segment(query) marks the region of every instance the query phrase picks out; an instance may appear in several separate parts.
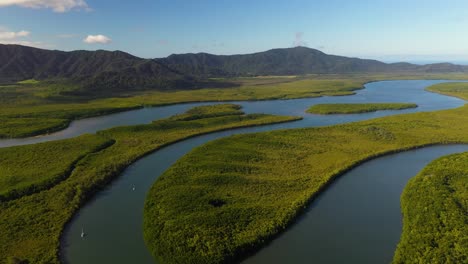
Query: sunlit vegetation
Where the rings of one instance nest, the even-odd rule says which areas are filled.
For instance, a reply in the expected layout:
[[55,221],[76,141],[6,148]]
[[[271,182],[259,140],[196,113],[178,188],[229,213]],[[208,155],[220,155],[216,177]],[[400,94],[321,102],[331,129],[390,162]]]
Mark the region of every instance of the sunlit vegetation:
[[428,87],[427,90],[430,91],[448,95],[458,97],[462,99],[468,100],[468,83],[464,82],[456,83],[458,82],[454,82],[452,83],[444,83]]
[[26,118],[0,118],[0,138],[18,137],[22,137],[33,136],[39,134],[46,134],[60,130],[65,129],[69,124],[69,119],[45,118],[34,118],[28,117]]
[[79,137],[68,140],[61,140],[48,143],[44,143],[6,148],[0,148],[0,201],[6,201],[46,189],[54,185],[69,176],[75,165],[79,160],[88,154],[101,150],[113,144],[113,141],[96,135],[84,135]]
[[73,97],[61,95],[62,91],[67,92],[76,88],[71,86],[46,83],[0,86],[0,119],[4,121],[0,127],[0,138],[21,137],[53,132],[65,128],[72,120],[149,106],[156,106],[187,102],[210,101],[252,100],[285,99],[311,97],[316,97],[326,95],[343,95],[352,94],[353,90],[362,88],[364,82],[360,80],[318,80],[295,77],[296,78],[242,78],[232,79],[233,84],[232,88],[209,88],[191,91],[185,90],[167,92],[159,91],[132,94],[125,97],[115,98],[86,100],[86,98],[76,98],[81,103],[72,103]]
[[[324,74],[322,75],[253,77],[247,78],[217,78],[220,82],[231,85],[217,88],[206,88],[195,90],[147,91],[122,91],[101,95],[101,99],[73,94],[80,87],[72,83],[44,81],[37,82],[29,80],[17,84],[0,86],[0,120],[4,121],[0,126],[0,138],[19,137],[49,133],[61,129],[73,120],[92,116],[96,116],[148,106],[157,106],[187,102],[211,101],[254,100],[263,100],[286,99],[353,94],[355,89],[361,89],[365,83],[378,80],[413,79],[468,79],[468,75],[460,74],[421,74],[417,75],[399,74],[377,74],[373,75],[357,74]],[[25,118],[37,118],[32,125],[28,126],[31,120]],[[24,123],[17,119],[25,119]]]
[[198,119],[205,118],[222,116],[233,115],[241,115],[243,112],[240,110],[241,106],[233,104],[221,104],[223,105],[201,106],[192,108],[187,111],[183,114],[173,116],[172,119],[179,120],[185,120],[185,121]]
[[399,110],[411,108],[416,108],[417,106],[416,104],[406,103],[365,103],[361,104],[320,104],[314,105],[305,112],[311,113],[328,115],[329,114],[349,114],[360,113],[373,112],[381,110]]
[[[307,205],[335,178],[354,166],[369,159],[389,153],[435,144],[468,143],[468,105],[454,110],[408,114],[328,127],[285,130],[233,136],[211,142],[195,149],[176,163],[158,179],[149,191],[145,205],[144,220],[144,236],[151,253],[164,263],[223,263],[241,259],[286,228]],[[458,245],[462,250],[466,251],[466,244]],[[466,166],[458,167],[466,171]]]
[[29,80],[24,80],[17,83],[19,84],[38,84],[39,82],[38,80],[32,79],[27,79]]
[[417,176],[410,180],[403,193],[401,199],[404,226],[402,236],[394,257],[393,263],[468,263],[468,257],[468,183],[468,153],[463,153],[446,156],[432,162],[421,172]]
[[[239,111],[236,115],[232,115],[232,111],[238,111],[236,106],[219,105],[214,107],[198,108],[192,111],[199,113],[208,113],[216,117],[200,118],[184,118],[185,120],[174,118],[163,119],[146,125],[119,127],[99,132],[94,136],[86,136],[55,142],[49,142],[31,146],[21,146],[5,149],[0,164],[0,168],[19,167],[20,163],[9,164],[15,157],[30,150],[34,150],[31,154],[18,158],[24,160],[26,166],[32,166],[21,172],[25,174],[25,183],[17,182],[16,186],[27,183],[33,176],[34,171],[48,173],[40,176],[44,179],[53,177],[54,172],[60,173],[67,170],[67,166],[77,160],[79,153],[96,149],[97,143],[108,140],[116,142],[99,151],[84,156],[73,166],[73,170],[64,178],[60,177],[60,181],[54,181],[54,185],[44,190],[9,201],[0,202],[0,260],[10,259],[12,261],[30,261],[27,263],[58,263],[59,238],[64,226],[83,203],[131,164],[143,156],[165,145],[197,135],[231,128],[252,126],[297,120],[297,117],[276,116],[260,114],[246,115]],[[228,115],[222,116],[213,115],[218,107],[223,113],[232,108]],[[41,151],[45,157],[33,157],[34,151]],[[71,145],[81,144],[78,150],[70,150]],[[41,164],[40,160],[50,158],[50,164]]]

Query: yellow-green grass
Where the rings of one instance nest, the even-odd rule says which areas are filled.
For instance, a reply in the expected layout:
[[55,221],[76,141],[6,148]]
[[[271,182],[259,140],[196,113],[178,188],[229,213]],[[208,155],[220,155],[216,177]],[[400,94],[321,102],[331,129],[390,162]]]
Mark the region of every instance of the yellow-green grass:
[[66,119],[50,118],[21,118],[0,118],[0,138],[17,137],[22,137],[33,136],[39,134],[46,134],[64,129],[64,128],[68,127],[70,120]]
[[114,141],[95,135],[84,135],[79,137],[68,140],[63,140],[24,146],[20,146],[5,148],[0,148],[0,201],[6,201],[46,189],[65,179],[73,169],[76,163],[82,158],[88,154],[101,150],[111,145]]
[[466,100],[468,100],[468,83],[464,82],[455,82],[451,83],[443,83],[431,86],[426,89],[427,90],[433,92],[439,93],[456,97]]
[[241,115],[243,112],[239,109],[241,109],[241,105],[229,104],[223,104],[221,105],[212,105],[195,107],[187,111],[183,114],[176,115],[172,117],[172,119],[179,120],[185,120],[185,121],[212,117],[232,115]]
[[[30,261],[27,263],[59,263],[58,251],[60,235],[65,225],[72,217],[84,202],[132,163],[143,156],[161,147],[193,136],[227,129],[291,121],[300,118],[294,117],[265,115],[261,114],[246,115],[240,114],[188,120],[189,121],[172,118],[156,121],[151,124],[134,126],[120,127],[98,132],[97,136],[116,142],[112,145],[95,153],[88,154],[77,162],[69,176],[45,190],[5,202],[0,202],[0,264],[8,259],[12,260]],[[49,170],[59,170],[64,164],[72,162],[65,153],[61,153],[56,149],[57,143],[53,142],[49,142],[36,146],[20,146],[15,149],[22,153],[28,148],[42,148],[45,155],[55,155]],[[73,140],[80,141],[83,145],[87,144],[82,137],[75,139],[70,139],[60,142],[64,144],[70,144]],[[208,107],[208,111],[198,108],[198,112],[215,113],[214,107]],[[30,165],[40,170],[44,164],[31,163]],[[221,105],[216,107],[222,111],[226,111],[226,106]],[[88,145],[81,148],[92,148]],[[64,148],[63,152],[69,151]]]
[[259,247],[286,228],[307,205],[336,177],[353,167],[369,159],[389,153],[435,144],[468,143],[468,105],[457,109],[401,115],[329,127],[297,129],[234,136],[214,141],[195,149],[181,159],[160,177],[151,188],[146,199],[144,215],[144,236],[151,253],[164,263],[222,263],[238,260]]
[[468,152],[446,156],[430,163],[426,168],[410,181],[405,188],[401,198],[403,217],[403,232],[394,257],[393,263],[468,263],[468,257]]
[[[241,86],[235,86],[231,88],[213,88],[188,91],[175,91],[169,92],[153,91],[117,98],[98,99],[73,103],[65,99],[53,100],[43,95],[49,93],[56,97],[53,89],[68,89],[61,87],[47,88],[41,83],[35,91],[32,85],[0,87],[0,97],[8,98],[12,100],[4,100],[0,106],[0,119],[7,121],[0,125],[0,138],[21,137],[40,134],[48,131],[52,132],[62,128],[73,120],[92,116],[96,116],[131,109],[140,108],[144,106],[157,106],[180,103],[207,101],[260,100],[286,99],[324,96],[325,95],[344,95],[353,94],[352,90],[361,89],[364,82],[360,80],[321,80],[294,78],[285,80],[276,78],[266,78],[259,81],[249,79],[241,81]],[[56,119],[65,119],[59,126]],[[236,78],[233,82],[240,82]],[[35,118],[32,123],[30,118]]]
[[36,125],[41,122],[51,124],[47,127],[34,125],[29,126],[27,121],[20,132],[6,123],[0,125],[0,138],[19,137],[42,134],[60,129],[55,122],[46,119],[67,119],[67,124],[73,120],[87,117],[95,116],[147,106],[157,106],[180,103],[206,101],[264,100],[304,98],[311,97],[353,94],[355,89],[361,89],[365,83],[380,80],[415,79],[444,79],[459,80],[468,79],[468,74],[336,74],[322,75],[313,74],[302,76],[267,76],[243,78],[221,79],[219,80],[232,83],[233,87],[219,88],[207,88],[195,90],[154,91],[132,92],[122,92],[115,94],[109,94],[100,99],[96,99],[70,95],[78,86],[65,81],[56,83],[51,81],[41,81],[37,83],[30,83],[0,86],[0,119],[4,120],[12,118],[38,118]]
[[19,81],[18,84],[38,84],[39,82],[38,80],[32,79],[26,79],[28,80]]
[[314,105],[305,112],[316,114],[328,115],[333,114],[351,114],[360,113],[375,112],[381,110],[399,110],[412,108],[416,108],[417,106],[416,104],[408,103],[363,103],[361,104],[358,103],[354,104],[320,104]]

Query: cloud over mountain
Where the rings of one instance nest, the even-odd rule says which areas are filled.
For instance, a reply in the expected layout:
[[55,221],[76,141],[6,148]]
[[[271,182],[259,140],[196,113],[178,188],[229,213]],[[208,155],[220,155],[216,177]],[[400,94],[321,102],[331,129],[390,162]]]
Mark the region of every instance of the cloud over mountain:
[[83,40],[85,43],[92,44],[107,44],[111,42],[112,41],[109,37],[102,35],[98,34],[100,35],[89,35]]
[[29,31],[25,31],[23,30],[18,32],[3,30],[0,27],[0,41],[5,40],[14,40],[21,37],[26,37],[30,35],[30,33]]

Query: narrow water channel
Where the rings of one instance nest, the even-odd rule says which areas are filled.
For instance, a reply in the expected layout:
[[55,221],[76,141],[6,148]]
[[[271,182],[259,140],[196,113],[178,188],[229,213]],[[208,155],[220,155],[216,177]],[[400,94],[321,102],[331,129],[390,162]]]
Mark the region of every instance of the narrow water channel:
[[[279,129],[320,126],[344,123],[403,113],[440,110],[462,106],[465,102],[459,99],[423,91],[425,87],[445,81],[385,81],[366,84],[366,89],[360,90],[354,96],[328,97],[288,100],[245,102],[234,102],[243,106],[243,110],[248,113],[262,113],[304,116],[302,121],[250,128],[237,129],[195,137],[166,147],[138,161],[125,170],[122,175],[80,210],[62,235],[61,256],[68,263],[154,263],[143,241],[142,226],[143,209],[145,196],[154,181],[171,165],[193,148],[212,140],[235,134],[274,130]],[[71,137],[115,126],[146,123],[175,114],[180,113],[200,103],[140,109],[111,115],[76,121],[67,129],[47,136],[12,140],[0,140],[0,147],[28,144]],[[366,102],[409,102],[418,104],[419,108],[396,111],[381,111],[365,114],[324,116],[308,114],[304,112],[309,106],[320,103],[363,103]],[[356,248],[369,238],[352,225],[371,220],[360,219],[337,225],[337,232],[331,233],[326,242],[318,240],[314,242],[294,238],[289,246],[281,246],[273,250],[285,256],[295,255],[294,250],[305,247],[320,249],[323,245],[337,243],[343,238],[337,235],[343,234],[351,239]],[[325,206],[325,213],[321,212],[314,215],[318,222],[331,222],[340,220],[342,212],[351,212],[374,219],[374,214],[380,216],[380,212],[355,207],[346,200],[333,212]],[[276,243],[301,226],[305,220],[301,220],[289,231],[285,233],[249,261],[257,263],[285,263],[277,257],[269,257],[270,247],[274,247]],[[385,225],[378,230],[387,229],[399,238],[401,227],[401,216],[399,212],[399,201],[388,199],[389,208],[394,207],[398,209],[384,221]],[[362,188],[377,196],[379,187],[370,182]],[[365,196],[362,190],[350,189],[347,193]],[[312,204],[310,212],[322,203],[321,197]],[[353,250],[345,248],[343,252],[331,251],[328,255],[346,255],[344,251]],[[297,252],[297,258],[289,257],[287,263],[301,262]],[[363,252],[359,254],[368,254],[369,259],[375,255],[382,255],[378,252]],[[82,227],[88,235],[84,238],[80,237]],[[393,190],[398,198],[402,188]],[[393,256],[393,248],[385,253]],[[405,182],[400,182],[400,187],[404,186]],[[312,259],[309,252],[307,260]],[[417,174],[411,170],[411,176]],[[382,235],[382,240],[388,239]]]
[[[463,105],[464,101],[460,99],[424,91],[427,86],[448,81],[438,80],[412,80],[410,81],[383,81],[366,84],[365,89],[357,90],[355,95],[284,100],[256,101],[235,101],[231,103],[240,104],[246,113],[261,113],[302,116],[303,121],[284,124],[281,128],[292,128],[316,126],[330,125],[362,120],[403,113],[438,110],[458,107]],[[102,116],[73,121],[68,128],[48,135],[16,139],[0,139],[0,147],[31,144],[75,137],[86,133],[90,133],[118,126],[142,124],[146,124],[159,119],[182,113],[195,106],[214,104],[213,102],[191,103],[138,109]],[[304,113],[306,109],[315,104],[326,103],[364,103],[366,102],[409,102],[418,104],[418,108],[393,111],[382,111],[361,114],[325,116]]]
[[243,262],[245,264],[296,263],[320,263],[333,264],[352,263],[361,264],[390,263],[397,245],[399,241],[402,229],[402,221],[400,205],[400,196],[409,179],[414,176],[428,164],[436,158],[454,153],[464,152],[468,151],[468,145],[442,145],[413,150],[381,157],[367,162],[344,174],[331,184],[311,205],[298,222],[255,255]]

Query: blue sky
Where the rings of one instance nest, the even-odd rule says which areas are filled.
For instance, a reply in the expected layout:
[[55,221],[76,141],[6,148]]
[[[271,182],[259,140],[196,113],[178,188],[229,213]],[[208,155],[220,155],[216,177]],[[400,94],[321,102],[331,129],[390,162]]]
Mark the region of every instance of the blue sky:
[[[379,59],[389,61],[468,61],[468,1],[452,1],[418,0],[368,1],[358,0],[348,1],[328,0],[324,1],[304,0],[270,1],[262,0],[158,0],[126,1],[104,0],[0,0],[0,43],[17,43],[59,50],[94,49],[122,50],[141,57],[164,57],[173,53],[204,52],[219,54],[249,53],[271,49],[291,47],[298,44],[319,49],[330,54]],[[88,44],[84,41],[89,35]]]

